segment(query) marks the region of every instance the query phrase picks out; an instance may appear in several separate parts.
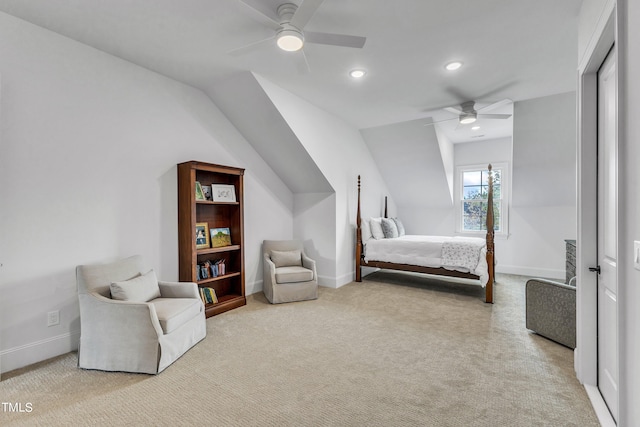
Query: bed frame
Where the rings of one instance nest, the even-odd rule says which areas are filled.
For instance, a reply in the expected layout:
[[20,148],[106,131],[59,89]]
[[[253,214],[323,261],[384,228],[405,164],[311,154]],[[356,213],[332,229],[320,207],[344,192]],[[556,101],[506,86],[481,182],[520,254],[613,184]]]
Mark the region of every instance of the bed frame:
[[[449,270],[442,268],[434,268],[405,264],[399,264],[386,262],[376,261],[365,262],[363,254],[363,248],[361,224],[361,179],[359,174],[358,179],[358,194],[356,227],[356,249],[355,254],[356,276],[356,281],[361,283],[362,279],[361,267],[366,267],[423,273],[427,274],[452,277],[472,279],[478,280],[479,276],[473,274]],[[493,288],[495,273],[494,250],[494,225],[493,192],[492,166],[488,165],[489,181],[488,204],[486,223],[486,258],[488,266],[489,279],[485,287],[485,299],[486,303],[493,303]],[[387,209],[387,199],[385,196],[384,217],[388,218]]]

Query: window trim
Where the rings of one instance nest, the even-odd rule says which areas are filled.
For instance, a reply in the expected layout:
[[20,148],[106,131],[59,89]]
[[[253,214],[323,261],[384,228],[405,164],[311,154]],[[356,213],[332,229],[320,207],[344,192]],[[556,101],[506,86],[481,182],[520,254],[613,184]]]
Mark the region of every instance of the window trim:
[[[487,164],[475,164],[473,165],[461,165],[456,167],[454,183],[454,197],[455,219],[456,222],[455,229],[456,234],[478,237],[486,235],[486,230],[473,231],[467,230],[463,230],[463,214],[462,210],[463,180],[463,172],[487,170]],[[508,162],[497,162],[492,164],[492,170],[500,170],[502,179],[501,184],[501,210],[500,214],[501,222],[501,231],[495,231],[495,236],[506,238],[509,234],[509,221],[508,217],[510,205],[510,182],[511,174]]]

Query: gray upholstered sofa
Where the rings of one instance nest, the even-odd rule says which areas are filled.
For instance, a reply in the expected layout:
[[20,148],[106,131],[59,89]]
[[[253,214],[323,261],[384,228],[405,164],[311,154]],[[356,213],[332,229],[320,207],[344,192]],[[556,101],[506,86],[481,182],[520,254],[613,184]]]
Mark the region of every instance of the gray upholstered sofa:
[[154,272],[145,268],[141,256],[134,256],[107,264],[77,266],[76,272],[80,312],[81,334],[78,355],[78,367],[89,369],[156,374],[162,371],[207,335],[204,307],[195,283],[158,282]]
[[263,283],[263,290],[266,297],[272,304],[317,299],[318,297],[318,282],[315,262],[304,253],[302,242],[297,240],[287,240],[279,241],[266,239],[263,243],[263,262],[264,266]]
[[526,328],[532,330],[538,334],[571,348],[576,348],[576,296],[575,277],[568,285],[550,280],[534,278],[527,281],[526,286]]

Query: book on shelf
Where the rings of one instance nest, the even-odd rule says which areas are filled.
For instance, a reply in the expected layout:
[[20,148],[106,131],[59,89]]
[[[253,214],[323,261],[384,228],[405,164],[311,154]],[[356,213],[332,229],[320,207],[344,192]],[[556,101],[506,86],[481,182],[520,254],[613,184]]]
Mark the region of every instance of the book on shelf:
[[210,278],[214,278],[220,276],[225,275],[226,271],[225,259],[218,259],[216,260],[207,260],[201,263],[197,264],[197,280],[202,280]]
[[208,287],[200,287],[200,290],[199,288],[201,298],[204,304],[213,304],[218,303],[218,299],[216,294],[215,289]]

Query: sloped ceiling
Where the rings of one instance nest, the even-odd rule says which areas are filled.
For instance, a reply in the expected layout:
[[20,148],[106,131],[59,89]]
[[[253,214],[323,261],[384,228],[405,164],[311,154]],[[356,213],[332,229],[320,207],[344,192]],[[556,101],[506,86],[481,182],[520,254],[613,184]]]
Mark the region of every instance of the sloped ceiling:
[[363,137],[377,164],[380,171],[384,178],[398,208],[416,206],[451,207],[452,203],[445,172],[435,131],[433,126],[425,126],[423,120],[415,120],[406,122],[361,130]]
[[334,192],[331,186],[270,99],[252,73],[244,72],[213,86],[208,90],[208,94],[233,124],[293,193],[317,193]]

